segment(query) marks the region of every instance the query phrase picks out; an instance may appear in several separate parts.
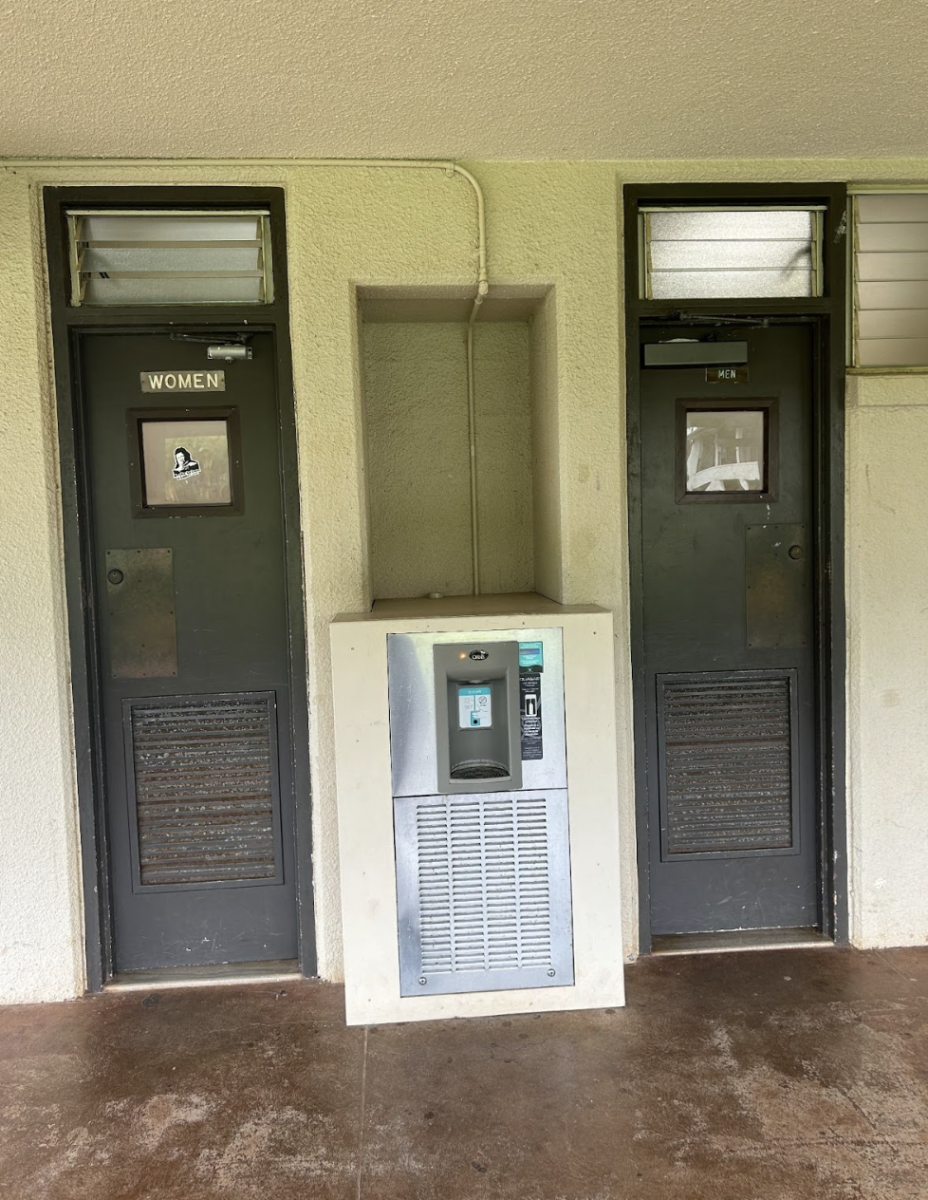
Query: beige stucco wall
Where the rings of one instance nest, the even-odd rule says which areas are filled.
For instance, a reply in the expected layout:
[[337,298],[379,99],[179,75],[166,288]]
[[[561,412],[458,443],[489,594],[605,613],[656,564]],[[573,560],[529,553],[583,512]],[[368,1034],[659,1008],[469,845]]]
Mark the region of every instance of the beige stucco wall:
[[37,234],[38,219],[26,177],[12,177],[0,182],[0,227],[7,229],[10,243],[0,255],[0,999],[8,1002],[68,998],[83,988],[83,938],[73,761],[61,553],[56,435],[46,361],[47,346]]
[[928,537],[924,528],[928,505],[928,377],[902,374],[888,377],[856,377],[849,380],[847,508],[848,522],[849,710],[850,822],[853,924],[855,940],[862,945],[887,946],[928,943],[928,877],[924,868],[928,842],[928,597]]
[[[43,999],[78,993],[83,986],[74,783],[70,747],[68,665],[61,573],[55,430],[48,373],[38,222],[41,183],[272,184],[287,192],[294,366],[306,572],[317,907],[321,972],[338,979],[341,959],[332,708],[328,624],[334,613],[364,609],[371,595],[362,395],[355,285],[466,285],[473,281],[475,260],[473,196],[466,183],[437,171],[325,168],[302,164],[98,164],[43,165],[0,169],[0,209],[5,242],[0,260],[0,372],[2,571],[0,578],[0,667],[3,681],[0,765],[0,999]],[[548,320],[532,359],[547,361],[543,447],[560,465],[557,491],[538,520],[562,546],[559,567],[546,560],[535,585],[569,603],[598,603],[614,613],[625,946],[636,952],[636,883],[628,638],[619,186],[624,180],[928,180],[928,160],[711,163],[486,163],[473,166],[486,191],[491,280],[553,287]],[[921,476],[913,447],[928,409],[908,399],[899,407],[871,403],[879,395],[924,396],[922,380],[866,383],[867,404],[850,412],[849,571],[851,609],[850,742],[852,751],[853,937],[860,943],[924,941],[928,935],[928,883],[917,865],[925,842],[918,774],[924,724],[918,663],[928,639],[921,537],[916,516]],[[884,483],[869,503],[865,489],[868,469]],[[897,459],[911,463],[910,481],[894,468]],[[901,702],[889,708],[883,694],[893,688]]]
[[[473,582],[469,424],[464,327],[461,323],[399,323],[366,323],[362,329],[364,391],[369,482],[372,589],[374,598],[422,596],[434,591],[454,596],[470,592]],[[534,587],[532,444],[528,323],[490,322],[479,325],[474,334],[475,433],[481,590],[488,593],[532,591]]]

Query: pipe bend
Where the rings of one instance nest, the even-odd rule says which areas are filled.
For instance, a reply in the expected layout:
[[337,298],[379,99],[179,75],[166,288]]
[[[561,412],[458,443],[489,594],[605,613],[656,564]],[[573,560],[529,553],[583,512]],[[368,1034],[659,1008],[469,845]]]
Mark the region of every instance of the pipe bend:
[[459,175],[469,183],[474,191],[477,208],[478,234],[478,288],[477,295],[481,299],[487,294],[488,286],[486,219],[484,195],[480,183],[470,171],[453,161],[450,165],[452,171]]

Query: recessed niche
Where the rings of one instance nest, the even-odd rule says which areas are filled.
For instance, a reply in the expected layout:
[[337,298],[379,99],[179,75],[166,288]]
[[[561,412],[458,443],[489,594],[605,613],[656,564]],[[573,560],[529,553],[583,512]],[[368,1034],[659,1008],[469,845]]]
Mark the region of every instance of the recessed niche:
[[[391,293],[367,288],[360,297],[361,360],[365,417],[371,585],[372,599],[405,598],[430,594],[467,595],[474,592],[474,570],[466,327],[471,305],[468,295]],[[549,351],[553,346],[553,292],[535,288],[533,294],[511,289],[509,295],[490,295],[474,328],[474,436],[480,593],[493,594],[539,590],[551,572],[543,570],[548,559],[559,556],[556,515],[556,408],[551,402]]]

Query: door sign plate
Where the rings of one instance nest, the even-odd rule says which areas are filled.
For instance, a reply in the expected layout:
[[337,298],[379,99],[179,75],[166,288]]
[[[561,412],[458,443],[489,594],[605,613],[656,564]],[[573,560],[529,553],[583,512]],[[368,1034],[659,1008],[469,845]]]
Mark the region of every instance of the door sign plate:
[[749,382],[749,368],[745,366],[728,366],[726,367],[707,367],[705,374],[707,383],[728,383],[745,384]]
[[144,371],[140,373],[141,391],[145,393],[221,392],[225,392],[225,370],[194,371],[184,370],[172,370],[170,371]]

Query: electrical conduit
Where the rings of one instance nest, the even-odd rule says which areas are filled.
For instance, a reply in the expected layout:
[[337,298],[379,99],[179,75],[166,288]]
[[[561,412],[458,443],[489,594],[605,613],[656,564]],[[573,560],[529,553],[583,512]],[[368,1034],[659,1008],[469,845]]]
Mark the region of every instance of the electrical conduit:
[[470,171],[452,160],[380,159],[244,159],[225,158],[209,159],[134,159],[122,158],[111,160],[87,159],[0,159],[0,168],[12,170],[23,169],[64,169],[68,167],[149,168],[160,166],[240,167],[245,163],[256,166],[341,168],[440,169],[450,176],[457,175],[469,183],[475,195],[477,220],[477,284],[472,308],[466,328],[466,360],[469,440],[473,595],[480,595],[480,571],[474,367],[474,328],[480,308],[488,292],[487,246],[484,196],[479,182]]

